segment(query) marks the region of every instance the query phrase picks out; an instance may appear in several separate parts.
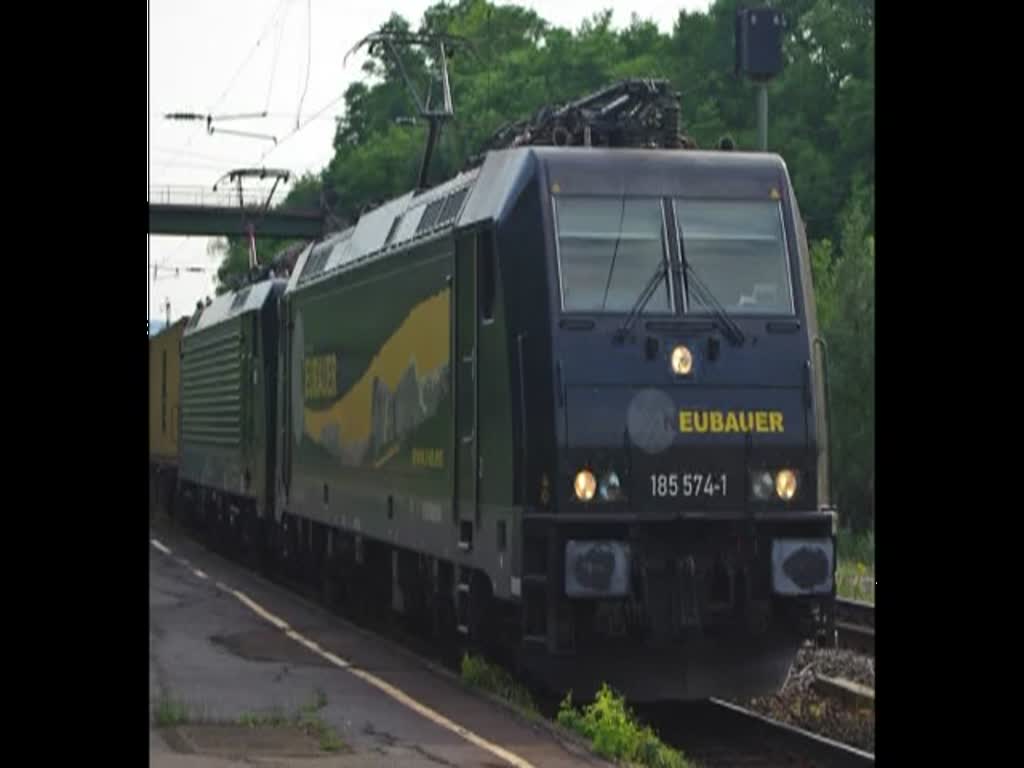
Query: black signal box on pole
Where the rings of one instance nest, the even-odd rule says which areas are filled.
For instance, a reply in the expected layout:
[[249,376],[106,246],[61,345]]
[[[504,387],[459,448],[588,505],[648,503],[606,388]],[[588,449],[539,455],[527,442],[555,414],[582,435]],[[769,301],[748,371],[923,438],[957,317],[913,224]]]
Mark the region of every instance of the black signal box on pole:
[[781,11],[769,8],[739,9],[736,15],[736,74],[758,81],[770,80],[781,73],[783,67],[782,54],[782,41],[786,23]]

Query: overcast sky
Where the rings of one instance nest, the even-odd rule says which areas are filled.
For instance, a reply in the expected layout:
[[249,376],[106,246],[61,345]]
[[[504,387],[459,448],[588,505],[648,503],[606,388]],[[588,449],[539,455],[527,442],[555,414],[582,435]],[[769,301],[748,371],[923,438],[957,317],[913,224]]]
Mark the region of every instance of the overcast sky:
[[[297,175],[321,170],[331,158],[335,118],[343,112],[342,93],[361,73],[362,51],[343,64],[344,55],[365,35],[375,30],[395,11],[417,26],[429,0],[149,0],[148,100],[149,176],[150,200],[172,186],[176,196],[202,190],[208,196],[215,182],[231,168],[261,166],[286,169]],[[190,312],[199,298],[213,296],[218,259],[207,254],[210,238],[150,236],[147,269],[148,317],[164,319],[168,299],[173,319]],[[553,25],[574,29],[602,7],[614,7],[614,25],[620,28],[629,24],[631,13],[654,20],[663,32],[670,33],[680,9],[706,11],[711,0],[631,0],[628,4],[582,0],[521,0],[518,5],[530,7]],[[268,111],[268,118],[235,120],[220,123],[222,128],[275,136],[279,142],[207,132],[203,123],[166,121],[162,116],[169,112],[233,115]],[[165,267],[201,267],[204,273],[159,270],[154,281],[153,264]],[[280,201],[290,188],[279,186],[273,200]]]

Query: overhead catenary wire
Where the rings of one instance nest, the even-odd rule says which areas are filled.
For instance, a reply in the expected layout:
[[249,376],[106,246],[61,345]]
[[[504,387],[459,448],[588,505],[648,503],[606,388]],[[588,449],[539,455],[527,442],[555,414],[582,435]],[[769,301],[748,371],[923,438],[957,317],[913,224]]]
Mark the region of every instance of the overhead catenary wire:
[[170,265],[156,264],[151,267],[154,274],[154,279],[159,279],[158,275],[160,272],[169,273],[173,273],[175,277],[180,277],[182,273],[206,273],[211,271],[211,267],[205,267],[193,265]]
[[311,0],[307,0],[307,60],[306,79],[303,92],[299,102],[298,110],[296,116],[296,129],[299,128],[303,103],[308,90],[311,65],[311,49],[312,45],[311,30]]
[[[265,111],[258,113],[260,117],[265,118],[294,120],[294,112],[286,112],[265,110]],[[154,111],[149,114],[154,119],[164,119],[169,111],[167,109],[162,111]],[[184,149],[169,147],[161,147],[162,151],[171,152],[184,152]],[[327,118],[321,116],[308,118],[307,122],[317,119],[319,120],[334,119],[329,117]]]
[[[284,118],[291,119],[295,116],[291,113],[273,112],[267,112],[265,116],[269,118]],[[331,117],[315,116],[306,119],[305,123],[313,122],[315,120],[332,120],[336,118]],[[321,109],[320,113],[316,114],[323,114]],[[333,100],[337,102],[337,99]]]
[[278,149],[299,132],[321,116],[329,109],[335,105],[343,99],[348,88],[343,91],[323,107],[278,141],[275,146],[269,149],[261,155],[257,163],[262,163],[272,153]]
[[286,6],[287,0],[281,0],[274,10],[262,32],[233,76],[227,87],[209,111],[214,112],[224,100],[237,80],[243,70],[261,44],[268,31],[272,28],[281,9]]
[[[161,155],[173,155],[169,157],[154,157],[154,160],[159,161],[161,170],[177,169],[222,170],[228,167],[247,163],[248,159],[232,156],[225,156],[219,157],[211,155],[195,154],[188,152],[180,153],[176,155],[163,150],[154,154]],[[151,185],[160,186],[156,181],[151,181]]]
[[[175,248],[158,261],[154,261],[148,246],[147,249],[147,297],[148,313],[152,318],[154,309],[153,302],[155,297],[151,288],[158,279],[153,271],[172,270],[178,268],[187,270],[185,275],[190,275],[194,273],[202,274],[191,268],[196,265],[178,265],[171,263],[192,240],[191,236],[182,237]],[[213,271],[210,267],[202,268],[205,273]],[[176,278],[183,277],[179,273]]]
[[[222,171],[234,163],[231,161],[225,160],[218,163],[195,161],[191,161],[187,158],[181,160],[166,164],[162,166],[162,170],[177,169],[181,169],[207,171]],[[169,184],[154,183],[153,186],[166,186]]]
[[180,155],[189,160],[194,160],[203,162],[224,163],[234,163],[243,164],[249,161],[245,158],[234,156],[209,154],[192,150],[183,150],[161,147],[151,147],[150,152],[154,154],[165,155]]
[[[251,59],[253,55],[262,43],[268,31],[272,29],[282,9],[287,7],[288,0],[281,0],[274,9],[255,43],[249,50],[247,54],[235,72],[228,84],[215,103],[209,108],[211,115],[223,102],[234,86],[238,78]],[[200,129],[191,133],[183,147],[183,151],[188,149],[196,137],[206,129]],[[171,166],[166,161],[156,166],[159,171]]]
[[265,115],[269,113],[270,103],[277,67],[278,61],[288,17],[291,6],[286,4],[284,15],[278,27],[277,43],[275,47],[274,56],[272,63],[268,89],[266,105],[264,111]]
[[[297,119],[296,127],[283,137],[279,139],[275,145],[264,152],[257,160],[256,164],[264,162],[271,154],[279,149],[287,142],[311,123],[315,121],[323,118],[324,113],[343,99],[348,89],[348,85],[344,90],[305,120]],[[277,116],[281,113],[268,113],[268,116]],[[331,116],[331,120],[337,119],[337,116]],[[311,44],[309,50],[311,53]]]

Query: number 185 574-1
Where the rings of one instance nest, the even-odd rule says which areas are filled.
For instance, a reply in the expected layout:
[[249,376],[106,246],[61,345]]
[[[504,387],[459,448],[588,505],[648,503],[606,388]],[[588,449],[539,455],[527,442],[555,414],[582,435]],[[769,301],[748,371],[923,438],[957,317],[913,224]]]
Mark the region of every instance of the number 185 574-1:
[[652,496],[665,497],[723,496],[727,495],[727,474],[681,473],[669,473],[667,474],[650,474],[651,492]]

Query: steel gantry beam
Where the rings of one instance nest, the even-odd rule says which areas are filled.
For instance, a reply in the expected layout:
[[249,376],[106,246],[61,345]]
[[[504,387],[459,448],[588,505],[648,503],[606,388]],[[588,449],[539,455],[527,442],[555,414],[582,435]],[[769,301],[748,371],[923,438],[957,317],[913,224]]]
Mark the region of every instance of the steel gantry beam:
[[243,210],[236,207],[159,203],[148,203],[149,235],[186,235],[211,236],[248,235],[251,227],[255,236],[316,239],[323,235],[325,222],[323,213],[316,211],[277,211]]

